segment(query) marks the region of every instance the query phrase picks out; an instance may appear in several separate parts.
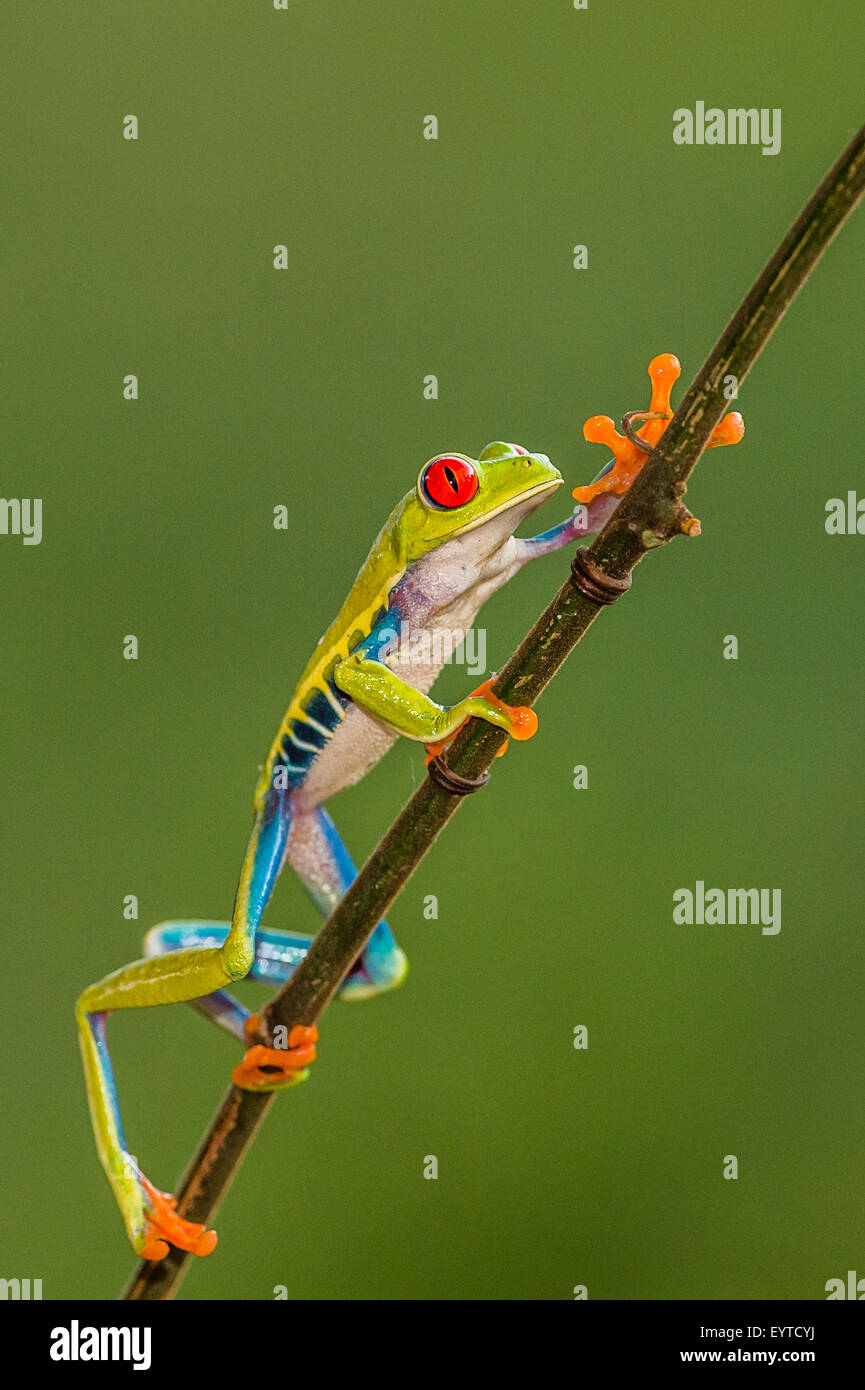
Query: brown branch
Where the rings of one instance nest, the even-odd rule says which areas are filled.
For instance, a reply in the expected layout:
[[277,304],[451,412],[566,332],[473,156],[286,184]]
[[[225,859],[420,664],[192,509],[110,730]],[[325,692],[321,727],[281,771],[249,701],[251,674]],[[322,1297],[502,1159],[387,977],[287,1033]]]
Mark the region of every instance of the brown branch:
[[[686,395],[663,437],[623,500],[588,552],[588,570],[624,583],[645,554],[689,528],[689,516],[681,501],[687,480],[725,408],[724,378],[732,374],[741,383],[819,258],[865,192],[865,130],[863,126],[821,184],[731,320]],[[314,1023],[361,952],[367,939],[463,799],[428,779],[416,791],[320,931],[302,964],[264,1011],[268,1026]],[[495,681],[494,692],[509,702],[532,705],[602,609],[586,595],[594,589],[579,563]],[[188,1219],[207,1223],[219,1204],[275,1097],[230,1087],[182,1182],[178,1210]],[[462,777],[476,778],[487,772],[504,737],[500,729],[472,719],[450,748],[446,764]],[[174,1294],[190,1257],[174,1248],[162,1262],[142,1262],[123,1294],[126,1299],[166,1299]]]

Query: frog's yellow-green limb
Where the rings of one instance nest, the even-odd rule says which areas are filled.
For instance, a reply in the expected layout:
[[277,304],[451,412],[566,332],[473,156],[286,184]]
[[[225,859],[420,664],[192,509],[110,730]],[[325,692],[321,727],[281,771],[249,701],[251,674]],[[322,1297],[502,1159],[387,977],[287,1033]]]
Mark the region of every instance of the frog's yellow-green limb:
[[120,1208],[133,1249],[144,1258],[163,1259],[171,1243],[201,1256],[210,1252],[216,1243],[216,1235],[175,1215],[170,1194],[160,1193],[143,1175],[125,1143],[105,1032],[106,1015],[115,1010],[187,1001],[210,995],[247,974],[254,961],[254,934],[282,860],[290,822],[282,797],[274,796],[256,819],[245,858],[231,926],[222,946],[174,951],[169,955],[141,960],[116,971],[85,990],[78,1000],[76,1011],[89,1103],[99,1157]]
[[[490,703],[509,713],[514,719],[517,732],[512,734],[518,741],[532,736],[537,728],[537,718],[532,710],[525,707],[512,707],[499,700],[492,692],[495,677],[493,676],[471,692],[471,697],[481,696],[486,698]],[[455,735],[466,721],[464,720],[453,734],[433,742],[425,742],[426,757],[424,762],[428,765],[433,758],[441,754],[452,742]],[[507,752],[509,737],[497,751],[496,758],[501,757]]]
[[[327,917],[356,877],[356,869],[328,813],[321,805],[309,810],[293,806],[284,862],[294,869],[314,905],[323,917]],[[395,990],[405,981],[409,961],[396,942],[388,923],[383,918],[376,926],[363,952],[336,993],[341,1001],[365,1000]],[[306,955],[313,937],[281,929],[259,927],[256,933],[254,962],[247,977],[257,982],[276,985],[286,982]],[[147,933],[144,942],[145,955],[156,956],[191,948],[222,946],[230,931],[229,922],[180,920],[158,924]],[[215,993],[189,1001],[193,1007],[241,1042],[247,1041],[248,1010],[222,988]]]
[[510,706],[488,694],[468,696],[451,707],[441,706],[425,694],[408,685],[382,662],[365,656],[363,647],[337,666],[334,676],[335,684],[365,711],[382,720],[405,737],[429,744],[449,741],[469,717],[478,717],[503,729],[513,738],[523,741],[533,736],[538,726],[537,716],[531,708]]
[[[317,1030],[298,1025],[290,1030],[286,1048],[268,1049],[253,1039],[257,1021],[224,988],[247,975],[257,981],[279,983],[287,980],[307,951],[311,937],[257,926],[284,858],[291,862],[319,910],[326,916],[351,882],[356,872],[330,818],[321,806],[305,812],[292,804],[288,794],[271,790],[257,816],[243,865],[232,923],[182,921],[160,924],[145,936],[146,958],[115,972],[86,990],[78,1001],[77,1016],[89,1102],[99,1156],[116,1198],[136,1253],[150,1259],[162,1259],[171,1244],[203,1256],[215,1247],[216,1234],[177,1216],[172,1195],[159,1192],[145,1177],[126,1147],[105,1033],[106,1016],[113,1010],[187,1001],[248,1045],[243,1059],[232,1074],[236,1085],[249,1090],[276,1090],[294,1086],[307,1078],[318,1038]],[[408,963],[384,920],[378,924],[363,955],[339,991],[343,999],[365,999],[397,987],[405,978]]]
[[160,1259],[168,1252],[169,1242],[199,1255],[210,1253],[216,1243],[215,1234],[194,1223],[187,1223],[173,1213],[171,1196],[160,1193],[147,1181],[126,1146],[105,1034],[106,1015],[114,1009],[156,1003],[166,1003],[209,992],[227,981],[226,973],[212,958],[213,952],[182,952],[161,961],[143,960],[118,971],[84,991],[79,1000],[76,1013],[89,1103],[99,1158],[119,1205],[133,1249],[144,1258]]
[[[232,1074],[235,1085],[248,1090],[276,1090],[296,1085],[308,1078],[309,1066],[316,1056],[315,1044],[319,1036],[316,1028],[296,1025],[290,1030],[284,1048],[267,1048],[259,1043],[256,1036],[260,1020],[222,988],[205,996],[188,1001],[199,1011],[248,1047],[245,1056]],[[274,929],[266,929],[256,933],[255,959],[248,978],[258,983],[282,983],[288,979],[306,954],[312,938]],[[172,955],[195,943],[201,947],[222,947],[230,932],[230,924],[211,921],[175,921],[160,924],[146,934],[144,945],[149,957]],[[377,985],[375,992],[394,987],[393,981]],[[359,963],[355,971],[360,974],[364,967]]]

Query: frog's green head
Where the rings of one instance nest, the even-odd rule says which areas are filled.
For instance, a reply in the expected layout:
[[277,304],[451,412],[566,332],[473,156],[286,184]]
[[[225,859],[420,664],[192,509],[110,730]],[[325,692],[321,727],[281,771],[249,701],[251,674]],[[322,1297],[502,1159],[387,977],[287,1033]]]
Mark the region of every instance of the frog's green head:
[[476,461],[463,454],[438,455],[425,464],[419,475],[415,492],[404,499],[400,525],[406,560],[410,563],[440,544],[480,528],[501,516],[502,522],[495,530],[509,536],[522,519],[543,502],[563,481],[561,474],[544,454],[531,454],[518,445],[496,442],[487,446]]

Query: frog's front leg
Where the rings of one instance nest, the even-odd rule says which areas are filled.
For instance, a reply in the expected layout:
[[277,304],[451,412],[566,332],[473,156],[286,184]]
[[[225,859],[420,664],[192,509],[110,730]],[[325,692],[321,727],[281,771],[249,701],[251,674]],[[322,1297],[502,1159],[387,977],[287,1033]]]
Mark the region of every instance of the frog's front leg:
[[527,740],[537,731],[537,715],[529,707],[508,705],[488,693],[470,695],[451,707],[442,706],[404,681],[382,661],[366,655],[361,648],[337,665],[334,675],[335,684],[366,712],[374,716],[405,737],[426,743],[446,743],[470,717],[478,717],[500,728],[516,740]]
[[[584,543],[588,537],[600,532],[622,499],[618,496],[608,493],[594,497],[587,503],[578,505],[569,517],[543,533],[531,538],[514,538],[519,563],[524,564],[533,559],[555,552],[572,543]],[[597,476],[596,482],[612,469],[613,463],[606,465]]]

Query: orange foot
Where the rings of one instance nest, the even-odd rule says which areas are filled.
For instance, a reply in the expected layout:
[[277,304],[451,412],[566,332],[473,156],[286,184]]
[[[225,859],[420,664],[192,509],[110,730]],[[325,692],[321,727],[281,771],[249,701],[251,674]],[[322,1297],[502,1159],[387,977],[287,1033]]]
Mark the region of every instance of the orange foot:
[[[248,1049],[242,1061],[232,1072],[232,1080],[239,1088],[252,1091],[267,1091],[293,1086],[306,1079],[308,1066],[316,1057],[316,1043],[319,1037],[317,1028],[297,1024],[289,1031],[287,1048],[270,1048],[257,1043]],[[255,1037],[260,1023],[260,1015],[251,1015],[245,1022],[245,1031],[249,1042]]]
[[[493,695],[491,689],[495,675],[471,692],[469,698],[480,696],[486,699],[489,703],[509,716],[511,727],[509,737],[497,752],[496,756],[501,758],[507,750],[510,736],[519,741],[530,739],[536,732],[538,727],[538,717],[531,708],[522,706],[516,707],[508,705]],[[424,745],[426,752],[425,765],[429,764],[431,760],[445,750],[468,721],[467,717],[450,736],[444,739]]]
[[[598,495],[612,493],[619,497],[626,492],[646,461],[648,454],[624,435],[618,432],[612,419],[599,415],[589,419],[584,426],[584,437],[590,442],[601,442],[613,452],[615,461],[612,468],[592,484],[574,489],[573,496],[579,503],[588,504]],[[670,405],[670,393],[681,372],[681,365],[673,354],[661,354],[651,361],[648,371],[653,386],[648,414],[658,417],[649,419],[634,433],[652,449],[668,427],[673,415]],[[731,412],[722,419],[712,432],[707,447],[738,443],[744,435],[744,423],[739,412]]]
[[203,1224],[189,1222],[176,1213],[177,1198],[171,1194],[159,1191],[143,1175],[139,1175],[145,1198],[145,1244],[138,1252],[143,1259],[157,1261],[163,1259],[168,1253],[171,1245],[200,1256],[206,1256],[215,1248],[218,1239],[216,1231],[207,1230]]

